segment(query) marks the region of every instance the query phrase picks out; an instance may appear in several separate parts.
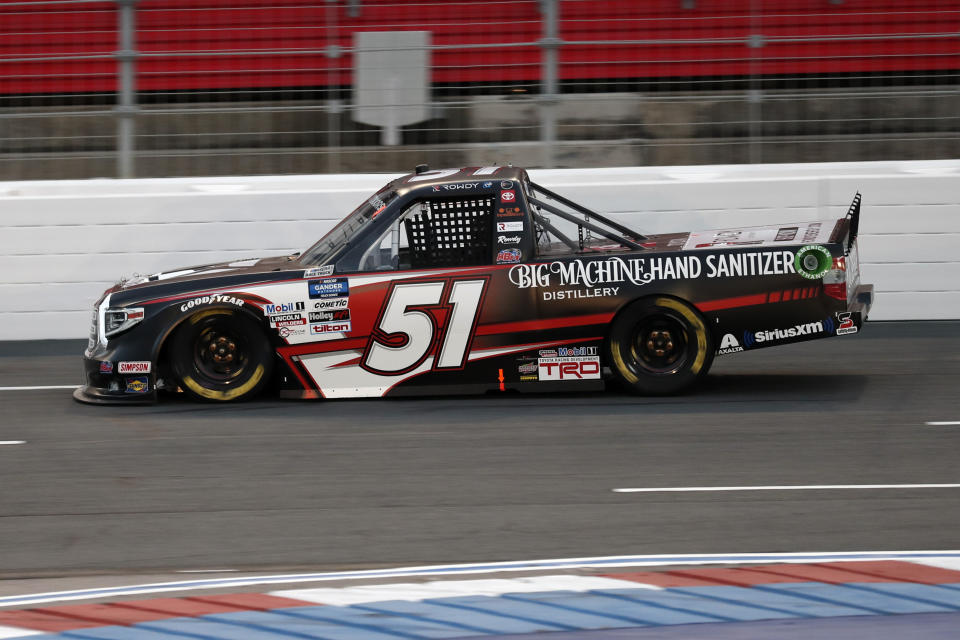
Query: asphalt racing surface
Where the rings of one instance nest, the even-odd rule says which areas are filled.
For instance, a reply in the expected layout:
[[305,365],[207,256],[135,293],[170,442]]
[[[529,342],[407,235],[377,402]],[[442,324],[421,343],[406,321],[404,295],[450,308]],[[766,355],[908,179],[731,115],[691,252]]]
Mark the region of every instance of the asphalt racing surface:
[[[194,569],[333,569],[628,554],[955,549],[960,528],[960,488],[854,488],[710,492],[616,493],[614,488],[960,484],[960,322],[870,323],[861,334],[717,358],[710,378],[693,394],[669,398],[639,398],[618,392],[302,402],[267,399],[230,407],[174,400],[148,407],[86,406],[72,400],[70,389],[0,391],[0,443],[0,460],[0,578],[107,572]],[[0,343],[0,388],[77,384],[81,341]]]

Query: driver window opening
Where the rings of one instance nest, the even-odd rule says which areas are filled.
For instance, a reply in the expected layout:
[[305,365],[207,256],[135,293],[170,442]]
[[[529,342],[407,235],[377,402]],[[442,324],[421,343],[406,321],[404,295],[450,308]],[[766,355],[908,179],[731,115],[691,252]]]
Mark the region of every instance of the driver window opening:
[[417,201],[399,216],[384,233],[364,254],[361,263],[361,271],[375,271],[489,265],[492,260],[493,199],[488,197],[437,199]]

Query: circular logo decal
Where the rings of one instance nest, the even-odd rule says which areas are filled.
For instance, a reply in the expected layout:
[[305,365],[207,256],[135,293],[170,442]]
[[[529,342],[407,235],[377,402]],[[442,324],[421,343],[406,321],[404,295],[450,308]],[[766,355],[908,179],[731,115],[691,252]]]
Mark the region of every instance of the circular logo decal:
[[799,250],[796,254],[794,264],[796,270],[803,278],[814,279],[822,277],[832,266],[833,260],[832,256],[827,248],[821,245],[806,245]]

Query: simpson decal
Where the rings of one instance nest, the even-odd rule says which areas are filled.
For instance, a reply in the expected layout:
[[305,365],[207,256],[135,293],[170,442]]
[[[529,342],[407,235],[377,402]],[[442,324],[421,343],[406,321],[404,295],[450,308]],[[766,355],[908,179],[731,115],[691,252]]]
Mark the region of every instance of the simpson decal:
[[128,362],[124,361],[119,363],[118,367],[118,371],[120,374],[143,373],[151,373],[151,362],[147,361],[138,361]]

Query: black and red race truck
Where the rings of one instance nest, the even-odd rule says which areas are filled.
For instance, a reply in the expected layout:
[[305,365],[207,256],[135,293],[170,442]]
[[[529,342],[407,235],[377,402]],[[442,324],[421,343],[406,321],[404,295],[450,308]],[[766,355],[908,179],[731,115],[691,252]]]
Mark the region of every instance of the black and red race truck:
[[390,181],[302,254],[200,266],[121,281],[96,301],[78,401],[123,403],[155,401],[158,391],[180,391],[202,400],[229,401],[250,398],[268,387],[292,398],[332,398],[419,394],[600,389],[609,379],[641,394],[669,394],[687,389],[708,372],[714,357],[768,346],[857,333],[867,316],[873,299],[873,286],[860,284],[857,251],[860,198],[858,193],[845,216],[836,220],[717,231],[645,235],[532,182],[525,170],[509,166],[432,170],[421,164],[415,173]]

